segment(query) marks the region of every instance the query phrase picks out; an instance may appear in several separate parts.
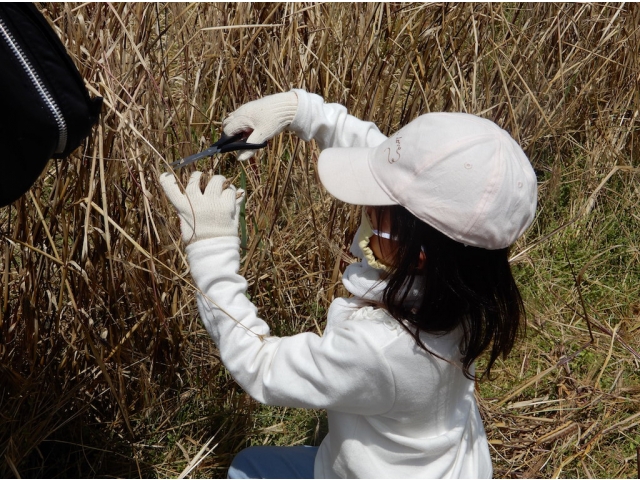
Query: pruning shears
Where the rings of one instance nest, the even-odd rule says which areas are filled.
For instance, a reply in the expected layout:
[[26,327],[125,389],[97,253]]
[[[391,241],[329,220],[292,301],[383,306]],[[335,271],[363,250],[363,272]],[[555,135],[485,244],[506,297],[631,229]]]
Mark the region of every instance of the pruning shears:
[[206,149],[200,152],[184,158],[170,164],[171,168],[180,168],[192,163],[200,159],[214,155],[219,153],[223,153],[240,150],[253,150],[263,148],[268,144],[265,142],[258,144],[247,143],[246,137],[248,133],[242,132],[228,137],[224,132],[219,140]]

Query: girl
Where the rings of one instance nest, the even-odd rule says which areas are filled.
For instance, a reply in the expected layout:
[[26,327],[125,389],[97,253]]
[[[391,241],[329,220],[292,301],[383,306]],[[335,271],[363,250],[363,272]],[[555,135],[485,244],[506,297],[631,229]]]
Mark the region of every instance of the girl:
[[[265,404],[328,410],[329,432],[319,447],[253,447],[238,454],[229,471],[230,478],[357,477],[433,478],[492,477],[492,468],[487,442],[474,395],[474,360],[489,348],[487,373],[497,358],[508,355],[524,322],[524,308],[508,264],[507,249],[532,222],[536,203],[536,177],[524,152],[507,133],[488,120],[462,113],[430,113],[417,118],[388,139],[372,123],[359,121],[338,104],[325,104],[322,98],[298,89],[247,103],[229,116],[223,124],[225,134],[248,132],[250,143],[260,143],[287,128],[305,140],[315,139],[322,151],[317,164],[321,182],[332,195],[345,202],[365,206],[362,221],[351,250],[361,261],[346,268],[342,281],[352,297],[335,299],[329,308],[326,329],[321,337],[309,332],[282,338],[273,336],[245,294],[248,285],[239,271],[238,210],[244,192],[225,186],[225,177],[213,176],[203,194],[199,188],[200,172],[194,172],[183,195],[172,175],[164,173],[160,179],[165,192],[178,211],[192,275],[201,292],[197,298],[200,314],[210,335],[219,347],[221,359],[240,385],[255,399]],[[254,152],[241,152],[239,158],[246,161]]]

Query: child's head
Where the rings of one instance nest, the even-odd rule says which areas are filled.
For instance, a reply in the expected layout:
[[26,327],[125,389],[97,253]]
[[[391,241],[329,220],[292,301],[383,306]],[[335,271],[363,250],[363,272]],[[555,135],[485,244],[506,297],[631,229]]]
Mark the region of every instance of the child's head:
[[528,159],[520,147],[507,133],[492,122],[473,115],[461,113],[430,113],[417,118],[377,147],[371,148],[330,148],[323,151],[319,159],[318,168],[321,181],[332,195],[348,203],[367,206],[402,205],[418,218],[455,240],[465,244],[488,249],[498,249],[510,246],[531,224],[535,212],[537,187],[535,174]]
[[[525,154],[509,134],[490,121],[463,113],[435,113],[422,115],[376,148],[326,149],[319,158],[319,173],[322,182],[331,194],[346,202],[368,206],[374,222],[388,221],[380,230],[387,230],[391,239],[382,243],[391,247],[393,262],[386,278],[384,305],[395,318],[408,321],[423,331],[445,334],[461,325],[465,333],[462,348],[464,369],[467,375],[474,360],[490,346],[489,368],[500,355],[505,356],[511,350],[524,317],[524,309],[508,263],[508,248],[531,224],[535,212],[537,187],[535,174]],[[421,303],[408,305],[403,298],[418,276],[425,281]],[[415,336],[419,344],[419,330]]]
[[[371,247],[383,257],[388,268],[385,274],[386,286],[383,295],[383,304],[394,318],[405,321],[416,327],[407,329],[424,349],[419,337],[420,331],[436,334],[447,333],[461,326],[464,331],[464,344],[461,349],[463,370],[471,377],[470,367],[481,353],[490,348],[486,373],[500,355],[504,357],[511,351],[520,330],[524,328],[524,307],[508,261],[508,248],[491,250],[465,245],[450,238],[419,219],[401,205],[377,207],[371,215],[373,226],[379,226],[377,220],[384,218],[389,219],[383,230],[389,234],[390,239],[380,239],[372,237]],[[407,295],[415,285],[422,285],[422,294],[419,303],[405,301]]]

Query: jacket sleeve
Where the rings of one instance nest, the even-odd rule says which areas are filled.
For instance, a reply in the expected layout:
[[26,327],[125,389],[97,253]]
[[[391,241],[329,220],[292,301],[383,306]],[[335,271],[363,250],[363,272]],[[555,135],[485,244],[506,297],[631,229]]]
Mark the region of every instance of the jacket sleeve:
[[325,408],[344,412],[374,415],[388,412],[395,402],[395,387],[392,372],[379,346],[369,337],[348,326],[337,325],[329,330],[321,337],[313,333],[303,333],[288,337],[272,337],[267,324],[257,316],[257,309],[246,296],[247,282],[239,273],[239,241],[237,237],[220,237],[196,242],[186,247],[193,277],[199,290],[197,297],[199,312],[207,330],[219,348],[221,359],[236,381],[256,400],[271,405],[310,408]]
[[321,96],[298,89],[293,89],[298,97],[298,107],[296,115],[288,129],[306,141],[315,139],[321,150],[334,147],[375,147],[387,139],[374,123],[363,121],[347,113],[346,107],[336,103],[325,103]]

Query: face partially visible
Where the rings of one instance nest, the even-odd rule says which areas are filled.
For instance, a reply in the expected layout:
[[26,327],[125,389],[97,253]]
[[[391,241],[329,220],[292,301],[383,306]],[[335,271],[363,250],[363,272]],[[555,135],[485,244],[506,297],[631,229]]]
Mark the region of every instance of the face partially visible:
[[[396,252],[398,247],[398,241],[383,237],[375,233],[371,236],[369,246],[378,260],[386,265],[393,266]],[[389,233],[391,228],[391,213],[390,209],[380,209],[375,207],[367,206],[365,208],[366,214],[369,218],[373,230],[382,233]]]
[[[364,208],[374,233],[369,240],[369,247],[378,261],[388,266],[395,266],[396,256],[398,252],[399,244],[397,240],[389,238],[384,238],[390,236],[393,208],[384,208],[367,206],[362,208]],[[421,271],[424,268],[426,260],[426,253],[423,248],[419,254],[419,260],[416,268]],[[379,232],[376,235],[375,231]]]

